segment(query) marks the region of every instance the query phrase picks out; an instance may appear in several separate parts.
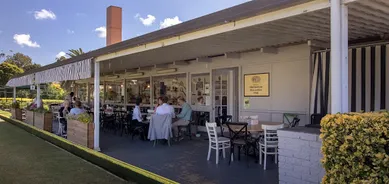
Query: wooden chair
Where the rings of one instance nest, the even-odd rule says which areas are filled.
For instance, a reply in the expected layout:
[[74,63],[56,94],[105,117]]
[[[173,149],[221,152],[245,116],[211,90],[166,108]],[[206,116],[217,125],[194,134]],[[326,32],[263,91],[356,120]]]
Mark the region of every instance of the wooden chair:
[[262,164],[262,154],[264,154],[264,170],[266,170],[266,165],[267,155],[275,155],[275,163],[277,163],[278,151],[278,139],[277,130],[283,128],[284,126],[284,124],[280,124],[282,125],[262,125],[262,129],[264,130],[264,138],[259,141],[259,163]]

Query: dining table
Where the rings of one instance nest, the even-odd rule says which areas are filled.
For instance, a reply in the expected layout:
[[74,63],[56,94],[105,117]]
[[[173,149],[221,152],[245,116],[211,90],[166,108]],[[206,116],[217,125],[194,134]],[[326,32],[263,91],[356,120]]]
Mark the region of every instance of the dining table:
[[[259,133],[264,131],[262,127],[262,125],[280,125],[284,123],[280,122],[277,122],[263,121],[259,121],[258,124],[248,124],[247,129],[248,132],[253,133]],[[243,126],[235,125],[230,125],[231,129],[235,131],[239,131],[242,127]],[[228,129],[227,125],[222,125],[226,127],[225,128],[227,131]],[[239,123],[245,124],[247,122],[236,122]]]

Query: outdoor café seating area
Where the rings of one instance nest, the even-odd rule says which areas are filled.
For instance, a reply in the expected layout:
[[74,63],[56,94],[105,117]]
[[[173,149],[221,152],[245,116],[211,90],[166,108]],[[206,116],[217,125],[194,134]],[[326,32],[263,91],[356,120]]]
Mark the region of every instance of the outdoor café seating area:
[[[144,126],[137,126],[132,124],[132,109],[124,109],[118,106],[100,110],[101,151],[105,154],[182,183],[236,183],[240,181],[245,181],[245,183],[256,183],[266,181],[266,183],[278,183],[277,146],[278,140],[276,130],[288,126],[292,127],[297,125],[296,118],[289,123],[275,122],[266,122],[258,121],[258,116],[253,116],[239,117],[240,122],[231,122],[232,117],[221,117],[217,118],[218,122],[214,123],[205,123],[207,132],[198,131],[198,126],[203,124],[202,120],[195,110],[192,114],[193,119],[188,126],[180,127],[180,135],[183,139],[179,141],[175,140],[171,141],[166,140],[150,141],[148,137],[150,120],[154,114],[154,110],[146,109],[142,109],[142,115]],[[61,125],[58,120],[53,120],[53,132],[57,134],[62,135],[58,131]]]

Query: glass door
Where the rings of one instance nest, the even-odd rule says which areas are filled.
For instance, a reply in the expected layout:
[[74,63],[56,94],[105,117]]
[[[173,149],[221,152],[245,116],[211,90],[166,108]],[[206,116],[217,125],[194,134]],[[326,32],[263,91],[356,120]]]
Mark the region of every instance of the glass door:
[[237,99],[237,94],[238,92],[236,79],[237,79],[237,68],[232,68],[230,69],[226,69],[214,70],[212,79],[213,83],[213,114],[216,122],[220,122],[220,118],[224,116],[223,121],[225,121],[227,116],[230,116],[232,120],[236,119],[238,106]]

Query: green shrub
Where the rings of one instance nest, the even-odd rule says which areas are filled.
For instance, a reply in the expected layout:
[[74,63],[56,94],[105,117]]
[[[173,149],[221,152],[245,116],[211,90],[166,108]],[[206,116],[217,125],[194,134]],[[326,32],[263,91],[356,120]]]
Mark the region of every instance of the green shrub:
[[321,137],[323,141],[322,149],[323,157],[322,163],[326,173],[322,180],[324,184],[330,183],[337,184],[349,183],[360,184],[385,184],[389,183],[389,112],[376,112],[374,113],[355,113],[328,115],[323,118],[321,122]]
[[19,102],[16,101],[12,103],[11,108],[18,109],[20,108],[20,106]]
[[32,111],[40,113],[49,113],[50,111],[50,109],[46,107],[39,107],[41,108],[32,109]]
[[68,120],[75,120],[86,124],[90,123],[94,123],[93,120],[93,116],[87,113],[81,113],[83,114],[75,115],[70,115],[70,113],[67,117]]

